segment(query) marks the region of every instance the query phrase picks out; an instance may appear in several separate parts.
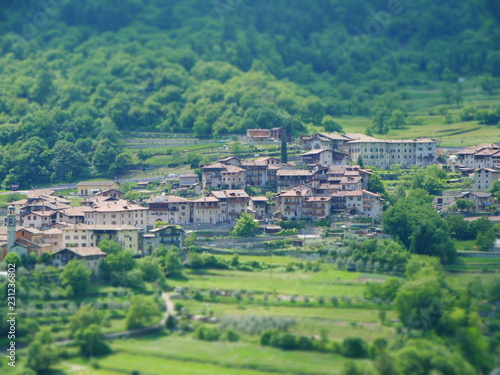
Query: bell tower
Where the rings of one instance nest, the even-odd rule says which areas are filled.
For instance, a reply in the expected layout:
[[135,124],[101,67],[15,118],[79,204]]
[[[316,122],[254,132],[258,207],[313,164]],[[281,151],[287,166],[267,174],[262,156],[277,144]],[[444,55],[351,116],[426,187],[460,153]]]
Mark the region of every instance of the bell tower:
[[9,208],[8,206],[7,225],[7,230],[8,250],[6,251],[10,252],[13,247],[14,247],[16,239],[16,222],[15,207],[11,206]]

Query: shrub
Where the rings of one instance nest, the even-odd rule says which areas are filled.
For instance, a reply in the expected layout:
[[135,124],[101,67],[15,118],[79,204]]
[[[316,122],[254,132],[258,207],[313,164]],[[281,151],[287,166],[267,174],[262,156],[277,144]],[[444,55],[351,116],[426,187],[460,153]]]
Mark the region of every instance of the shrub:
[[343,340],[342,347],[342,353],[345,357],[352,358],[368,358],[368,346],[365,341],[360,338],[356,337],[349,337]]
[[230,330],[225,331],[222,336],[222,340],[225,341],[231,342],[235,342],[239,341],[239,335],[235,331],[230,329]]
[[194,338],[199,339],[197,340],[212,341],[218,341],[221,335],[219,329],[216,327],[210,327],[205,325],[201,325],[196,328],[196,329],[194,333]]

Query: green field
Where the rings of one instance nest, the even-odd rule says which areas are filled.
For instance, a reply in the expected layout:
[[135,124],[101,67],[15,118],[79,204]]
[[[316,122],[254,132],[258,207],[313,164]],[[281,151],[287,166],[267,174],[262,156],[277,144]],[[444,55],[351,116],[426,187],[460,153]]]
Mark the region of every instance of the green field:
[[[173,286],[180,286],[199,289],[244,290],[272,294],[302,295],[311,296],[322,296],[327,297],[333,295],[340,296],[344,295],[354,297],[363,295],[365,281],[371,278],[379,280],[381,276],[336,270],[331,266],[324,265],[324,270],[316,273],[299,271],[287,273],[283,270],[269,270],[249,272],[239,271],[211,271],[204,274],[198,274],[191,272],[186,273],[187,278],[174,280],[169,283]],[[245,261],[244,257],[240,257],[240,261]]]

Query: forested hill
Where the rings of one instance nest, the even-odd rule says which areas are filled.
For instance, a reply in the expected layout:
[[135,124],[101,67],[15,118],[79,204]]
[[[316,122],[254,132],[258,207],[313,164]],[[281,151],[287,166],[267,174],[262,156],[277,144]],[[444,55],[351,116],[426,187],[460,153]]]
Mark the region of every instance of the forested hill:
[[201,138],[229,132],[242,133],[246,128],[284,126],[292,133],[304,132],[307,126],[326,124],[336,129],[328,115],[337,118],[348,115],[373,115],[373,109],[383,103],[382,119],[375,131],[386,132],[383,118],[396,108],[406,114],[409,99],[404,91],[406,86],[435,81],[456,82],[458,77],[500,76],[500,3],[495,0],[432,1],[386,0],[116,0],[0,0],[0,162],[0,180],[9,183],[35,178],[39,182],[92,176],[111,176],[129,161],[118,144],[117,129],[193,132]]

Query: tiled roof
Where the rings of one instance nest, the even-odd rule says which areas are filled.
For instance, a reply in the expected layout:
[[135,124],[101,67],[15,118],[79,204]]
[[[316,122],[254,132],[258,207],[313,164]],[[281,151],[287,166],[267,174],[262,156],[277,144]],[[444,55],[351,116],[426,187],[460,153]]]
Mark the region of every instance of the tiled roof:
[[170,195],[166,196],[155,196],[150,198],[145,202],[150,203],[189,203],[189,200],[186,199],[181,197]]
[[94,256],[98,255],[103,256],[107,255],[108,254],[102,251],[97,247],[68,247],[60,251],[67,250],[71,251],[83,257]]

